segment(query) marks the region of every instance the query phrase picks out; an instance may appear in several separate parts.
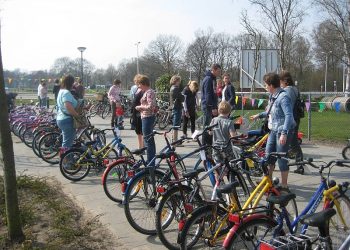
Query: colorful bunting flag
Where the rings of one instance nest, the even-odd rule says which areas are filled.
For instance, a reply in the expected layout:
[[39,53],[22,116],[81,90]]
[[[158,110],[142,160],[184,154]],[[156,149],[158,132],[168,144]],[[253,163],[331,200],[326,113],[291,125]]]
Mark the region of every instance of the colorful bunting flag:
[[9,85],[10,84],[12,84],[13,79],[12,78],[8,78]]
[[235,99],[236,104],[238,104],[238,98],[240,97],[236,96]]
[[259,107],[263,104],[264,100],[263,99],[259,99],[258,106]]
[[319,112],[323,112],[323,110],[324,110],[326,105],[325,104],[324,102],[319,102],[319,109],[320,107]]
[[251,99],[251,106],[254,107],[255,103],[255,99]]
[[305,101],[305,105],[307,112],[309,112],[311,105],[310,101],[306,102]]
[[340,112],[341,104],[340,102],[335,102],[334,105],[336,112]]
[[243,106],[245,106],[246,105],[247,97],[243,97],[242,104],[243,102]]

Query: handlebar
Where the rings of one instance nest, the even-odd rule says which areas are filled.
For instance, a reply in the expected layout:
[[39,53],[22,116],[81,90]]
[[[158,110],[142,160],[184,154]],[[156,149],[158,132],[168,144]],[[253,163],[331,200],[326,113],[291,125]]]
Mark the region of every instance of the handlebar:
[[[333,165],[341,167],[348,167],[350,168],[350,160],[343,160],[345,159],[335,160],[330,161],[325,165],[317,166],[317,165],[313,163],[313,158],[309,158],[307,159],[302,161],[290,163],[289,162],[288,166],[303,165],[308,165],[316,169],[319,169],[321,173],[324,169],[331,167]],[[347,165],[348,163],[349,165]]]

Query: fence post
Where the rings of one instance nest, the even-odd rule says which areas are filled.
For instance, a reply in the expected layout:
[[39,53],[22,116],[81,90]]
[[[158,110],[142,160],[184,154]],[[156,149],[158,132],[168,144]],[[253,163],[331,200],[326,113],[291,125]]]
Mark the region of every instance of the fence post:
[[310,142],[311,138],[311,110],[312,112],[311,105],[311,94],[310,91],[308,95],[309,103],[308,118],[308,139]]

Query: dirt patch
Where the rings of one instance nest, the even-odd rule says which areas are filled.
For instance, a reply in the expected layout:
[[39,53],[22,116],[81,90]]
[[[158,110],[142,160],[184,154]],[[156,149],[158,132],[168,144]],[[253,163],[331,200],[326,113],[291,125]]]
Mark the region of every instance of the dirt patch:
[[18,177],[18,194],[21,220],[26,239],[22,244],[13,244],[8,240],[7,235],[3,181],[0,175],[0,249],[126,249],[122,244],[118,242],[106,226],[101,224],[99,220],[99,216],[94,216],[89,213],[74,203],[74,201],[61,191],[61,185],[56,180],[25,176]]

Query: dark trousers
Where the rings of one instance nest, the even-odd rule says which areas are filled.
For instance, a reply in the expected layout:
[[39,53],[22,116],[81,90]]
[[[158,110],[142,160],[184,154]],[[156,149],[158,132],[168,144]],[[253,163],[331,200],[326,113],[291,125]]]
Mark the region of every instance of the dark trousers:
[[191,124],[191,130],[192,134],[194,133],[195,129],[195,122],[196,114],[195,110],[193,111],[189,111],[189,117],[188,117],[185,115],[183,119],[183,134],[187,134],[187,129],[188,123],[190,120]]
[[[212,107],[202,107],[203,115],[204,118],[203,127],[209,126],[213,117],[212,114]],[[202,143],[205,144],[212,145],[212,136],[207,133],[204,133],[202,137]]]

